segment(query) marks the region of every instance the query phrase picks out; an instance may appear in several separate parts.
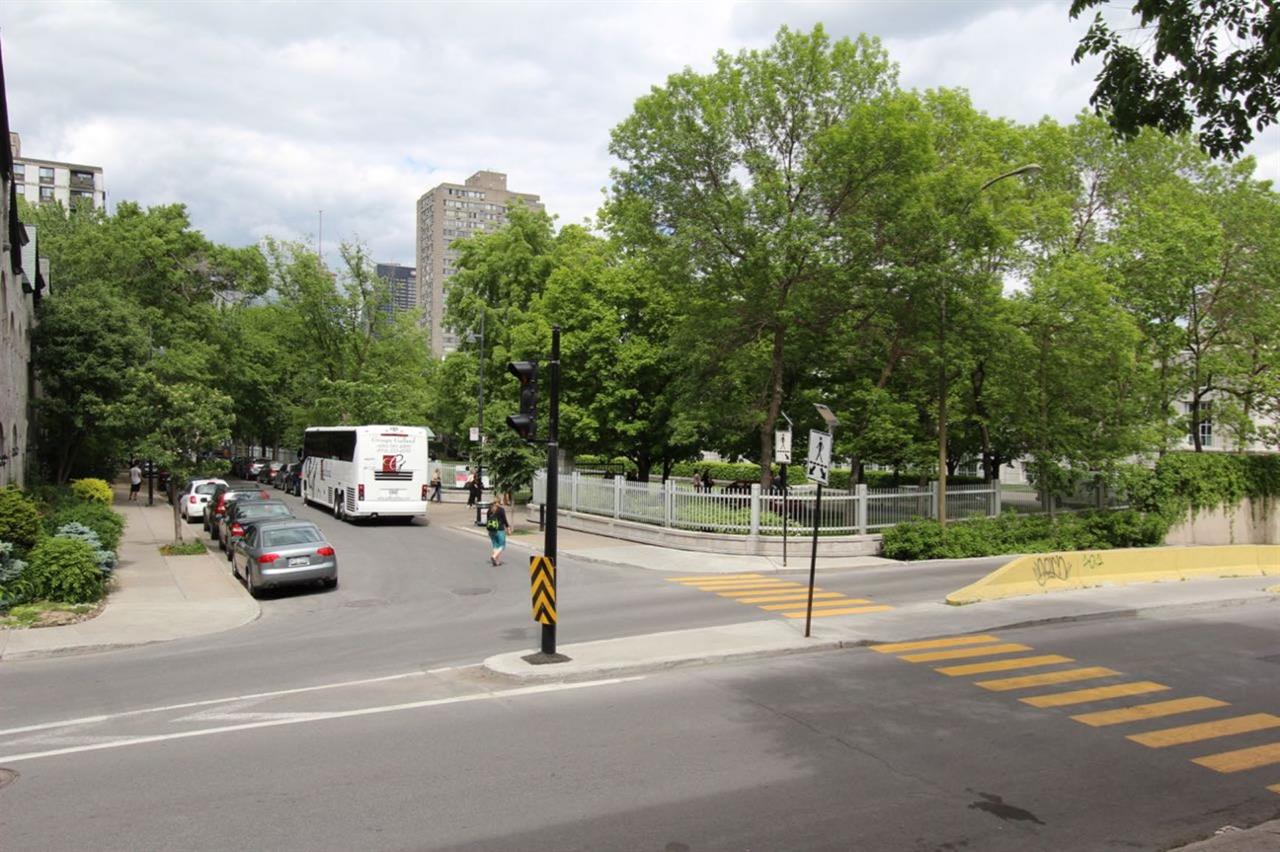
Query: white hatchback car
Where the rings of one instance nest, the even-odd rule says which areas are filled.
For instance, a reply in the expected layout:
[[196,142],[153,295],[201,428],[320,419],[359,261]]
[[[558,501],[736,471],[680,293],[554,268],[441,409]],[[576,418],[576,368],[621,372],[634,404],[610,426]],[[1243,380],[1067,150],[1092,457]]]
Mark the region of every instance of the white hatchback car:
[[187,482],[183,491],[179,496],[179,511],[184,520],[189,523],[202,521],[204,508],[217,486],[226,484],[224,480],[215,478],[210,479],[193,479]]

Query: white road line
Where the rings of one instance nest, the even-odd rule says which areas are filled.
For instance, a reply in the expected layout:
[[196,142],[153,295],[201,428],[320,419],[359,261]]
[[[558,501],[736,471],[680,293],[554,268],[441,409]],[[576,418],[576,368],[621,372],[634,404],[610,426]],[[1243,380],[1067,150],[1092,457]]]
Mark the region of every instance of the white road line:
[[268,698],[391,681],[476,667],[481,664],[437,668],[432,670],[408,672],[394,675],[290,689],[256,693],[216,699],[211,699],[84,717],[62,721],[37,724],[0,730],[0,736],[99,722],[145,714],[201,707],[234,702]]
[[475,693],[461,696],[314,714],[309,718],[291,718],[224,726],[166,734],[136,737],[115,741],[50,750],[6,755],[0,755],[0,766],[22,761],[173,740],[207,736],[224,733],[337,719],[380,714],[460,703],[482,701],[552,692],[618,684],[642,680],[645,676],[631,676],[584,682],[536,685],[494,692]]

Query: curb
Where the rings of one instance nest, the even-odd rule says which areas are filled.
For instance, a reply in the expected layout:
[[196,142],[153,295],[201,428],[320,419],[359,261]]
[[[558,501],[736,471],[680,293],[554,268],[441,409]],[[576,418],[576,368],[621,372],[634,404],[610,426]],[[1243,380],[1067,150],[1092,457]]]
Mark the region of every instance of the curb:
[[[924,633],[886,639],[871,637],[798,641],[773,648],[725,649],[721,651],[690,654],[686,656],[667,655],[644,661],[572,665],[550,664],[534,666],[522,658],[534,650],[505,653],[489,657],[481,663],[489,673],[521,682],[568,682],[605,676],[621,676],[661,672],[716,663],[736,662],[872,646],[889,642],[918,641],[954,636],[954,630],[940,633]],[[1107,611],[1052,617],[984,626],[973,632],[1020,630],[1051,625],[1116,620],[1154,612],[1186,612],[1255,605],[1274,605],[1280,602],[1276,597],[1247,597],[1125,608]],[[599,642],[646,641],[669,634],[660,633],[605,640]],[[574,645],[559,650],[572,653]],[[760,621],[743,624],[768,624],[774,622]],[[598,642],[586,642],[579,646],[590,646]]]

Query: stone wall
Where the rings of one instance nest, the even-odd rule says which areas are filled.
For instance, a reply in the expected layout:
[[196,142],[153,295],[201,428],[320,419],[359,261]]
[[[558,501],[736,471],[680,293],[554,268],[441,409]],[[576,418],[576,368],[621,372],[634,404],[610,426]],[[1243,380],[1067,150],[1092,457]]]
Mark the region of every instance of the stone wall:
[[1280,544],[1280,501],[1253,501],[1247,497],[1234,509],[1220,509],[1200,512],[1171,529],[1165,541],[1169,545]]

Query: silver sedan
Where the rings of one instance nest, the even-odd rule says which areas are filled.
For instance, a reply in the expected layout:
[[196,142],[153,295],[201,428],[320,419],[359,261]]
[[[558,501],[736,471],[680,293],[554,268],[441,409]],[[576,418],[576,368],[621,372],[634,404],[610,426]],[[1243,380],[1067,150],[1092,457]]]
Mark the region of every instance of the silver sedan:
[[288,519],[284,520],[267,520],[247,525],[242,536],[234,542],[232,557],[232,572],[242,578],[250,594],[256,598],[263,588],[306,583],[320,582],[329,589],[338,585],[338,569],[336,551],[326,540],[318,526],[308,521]]

